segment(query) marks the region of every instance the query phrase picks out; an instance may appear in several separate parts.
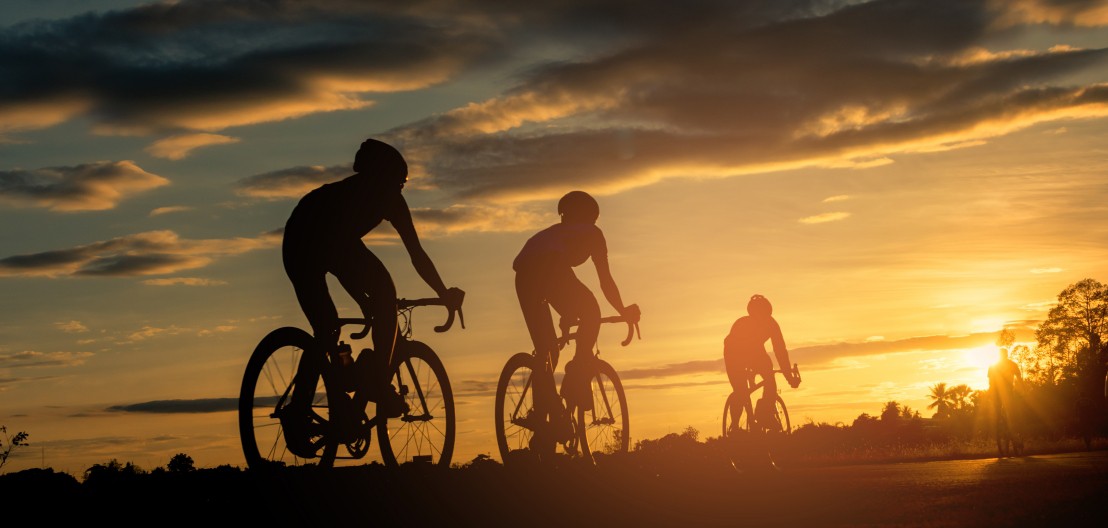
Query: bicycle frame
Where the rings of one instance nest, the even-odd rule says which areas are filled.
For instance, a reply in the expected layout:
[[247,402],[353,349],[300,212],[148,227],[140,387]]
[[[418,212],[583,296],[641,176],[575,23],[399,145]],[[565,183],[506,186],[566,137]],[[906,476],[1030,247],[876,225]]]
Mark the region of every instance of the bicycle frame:
[[[304,329],[288,326],[272,330],[256,345],[247,363],[240,388],[238,406],[238,426],[244,457],[251,468],[273,469],[315,463],[320,467],[332,467],[337,459],[360,460],[368,453],[374,432],[384,465],[395,466],[408,462],[431,463],[448,468],[453,451],[455,424],[453,394],[444,364],[432,348],[412,338],[411,309],[417,306],[442,305],[449,309],[446,322],[434,328],[442,333],[452,326],[455,315],[464,323],[460,307],[464,293],[452,289],[447,300],[435,299],[398,300],[396,307],[401,331],[387,372],[380,372],[382,380],[393,380],[402,397],[405,409],[397,415],[394,408],[383,414],[379,407],[373,417],[367,416],[367,391],[362,389],[373,376],[368,371],[340,369],[336,363],[335,353],[322,347],[320,341]],[[362,331],[351,334],[350,338],[361,339],[368,335],[372,320],[364,318],[340,318],[339,325],[363,325]],[[377,367],[363,360],[363,365]]]
[[[540,433],[544,438],[537,448],[543,454],[547,446],[562,445],[566,453],[572,456],[581,455],[593,460],[594,453],[603,453],[608,448],[626,451],[626,435],[628,427],[625,394],[612,365],[598,358],[599,350],[592,351],[594,360],[585,365],[582,374],[591,386],[592,401],[582,402],[568,418],[573,432],[571,437],[562,425],[563,418],[556,416],[558,397],[553,372],[557,355],[569,342],[577,339],[577,333],[570,330],[579,322],[562,320],[560,324],[562,337],[556,337],[551,355],[544,359],[540,350],[516,354],[506,364],[497,385],[495,409],[497,442],[506,460],[512,450],[526,447]],[[633,339],[637,329],[637,318],[630,320],[615,315],[601,319],[601,323],[625,322],[628,326],[627,338],[622,342],[625,346]],[[514,428],[514,432],[505,431],[505,425]],[[551,369],[544,369],[543,363],[550,365]],[[514,375],[525,372],[525,376]]]
[[[456,313],[463,329],[465,328],[460,303],[454,307],[445,300],[438,298],[424,298],[420,299],[397,299],[398,321],[398,338],[393,350],[390,354],[387,367],[390,372],[396,367],[397,361],[401,356],[396,354],[396,350],[405,346],[401,343],[411,341],[412,331],[412,312],[416,307],[429,306],[445,306],[448,310],[447,320],[441,325],[435,326],[434,330],[439,333],[448,331],[453,325]],[[350,334],[350,338],[356,340],[364,339],[371,332],[372,322],[372,317],[362,317],[358,318],[338,318],[339,326],[358,325],[364,326],[361,330]],[[423,392],[422,387],[416,384],[416,389],[422,408],[426,409],[426,402]],[[422,415],[416,416],[405,416],[402,421],[411,422],[430,417],[426,412]],[[415,380],[416,376],[412,366],[408,363],[407,368],[411,377]]]
[[[747,371],[747,388],[746,395],[748,398],[756,391],[764,387],[766,383],[765,378],[755,383],[753,380],[756,373],[752,371]],[[788,371],[781,369],[776,369],[772,370],[774,375],[779,374],[785,375],[788,372],[793,374],[798,379],[800,378],[797,364],[794,363],[793,367]]]

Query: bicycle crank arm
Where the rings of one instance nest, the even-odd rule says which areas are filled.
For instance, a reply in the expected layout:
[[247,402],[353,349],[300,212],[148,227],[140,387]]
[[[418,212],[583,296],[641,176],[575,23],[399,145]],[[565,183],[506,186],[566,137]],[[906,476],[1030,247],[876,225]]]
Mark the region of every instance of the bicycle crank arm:
[[425,422],[431,420],[435,417],[429,413],[425,413],[421,415],[407,415],[400,417],[401,421],[407,423],[421,421]]

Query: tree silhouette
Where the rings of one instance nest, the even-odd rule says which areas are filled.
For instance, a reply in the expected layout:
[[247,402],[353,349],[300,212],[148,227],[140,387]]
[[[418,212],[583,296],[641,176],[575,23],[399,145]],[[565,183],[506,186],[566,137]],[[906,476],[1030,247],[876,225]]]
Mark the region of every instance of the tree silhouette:
[[29,435],[25,432],[21,431],[12,436],[8,436],[6,426],[0,426],[0,431],[3,435],[4,439],[0,441],[0,469],[4,466],[14,448],[27,445],[26,440]]
[[84,477],[84,482],[89,483],[118,482],[125,479],[132,479],[140,475],[146,474],[146,471],[131,462],[124,464],[113,458],[107,464],[96,464],[85,470]]
[[951,395],[949,399],[952,405],[952,410],[956,412],[963,413],[972,412],[974,408],[971,398],[974,392],[972,388],[964,384],[960,384],[947,389],[948,394]]
[[178,453],[172,457],[167,466],[167,470],[172,473],[181,473],[190,472],[195,470],[194,461],[190,456],[184,453]]
[[940,382],[930,388],[930,397],[932,401],[927,408],[936,410],[934,417],[939,418],[946,418],[950,416],[953,407],[952,403],[954,396],[952,392],[948,391],[946,382]]
[[1099,382],[1104,379],[1105,365],[1108,357],[1108,286],[1092,279],[1084,279],[1065,288],[1058,296],[1058,302],[1049,312],[1046,320],[1041,324],[1036,333],[1037,344],[1032,365],[1026,365],[1029,376],[1041,384],[1054,385],[1063,380],[1081,378]]
[[880,415],[880,419],[882,422],[893,423],[899,419],[901,415],[901,411],[900,404],[895,401],[888,401],[884,406]]

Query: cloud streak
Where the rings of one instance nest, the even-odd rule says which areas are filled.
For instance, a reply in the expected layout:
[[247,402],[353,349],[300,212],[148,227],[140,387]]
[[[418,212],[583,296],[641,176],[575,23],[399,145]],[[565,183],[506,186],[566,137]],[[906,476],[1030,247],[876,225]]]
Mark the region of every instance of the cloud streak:
[[[430,185],[452,192],[459,200],[503,203],[555,198],[567,188],[586,188],[600,194],[614,193],[671,178],[718,178],[808,167],[863,168],[893,163],[889,155],[967,147],[1042,122],[1108,117],[1108,84],[1072,85],[1072,75],[1105,66],[1108,51],[1056,46],[1046,50],[981,50],[1008,12],[1003,4],[968,1],[915,2],[879,0],[799,16],[764,19],[746,26],[730,23],[747,13],[721,3],[682,12],[668,24],[642,24],[629,45],[608,48],[577,61],[538,65],[505,94],[392,130],[388,134],[429,177]],[[842,218],[812,217],[813,223]]]
[[104,161],[73,166],[51,167],[32,170],[12,170],[0,171],[0,201],[17,206],[46,208],[53,211],[66,212],[95,211],[112,209],[122,201],[140,193],[169,184],[169,180],[144,170],[131,161],[108,162]]
[[324,184],[340,180],[354,174],[350,165],[343,166],[299,166],[255,175],[244,178],[235,183],[234,187],[237,194],[244,196],[270,200],[299,199],[308,192]]
[[64,20],[26,22],[0,29],[0,56],[5,56],[5,70],[0,75],[0,134],[47,127],[81,116],[91,118],[99,134],[142,134],[185,130],[211,132],[237,126],[277,121],[316,113],[367,108],[375,103],[367,95],[420,89],[444,81],[481,56],[497,36],[479,12],[461,13],[435,2],[415,2],[401,9],[388,2],[333,0],[304,3],[292,0],[234,3],[205,0],[180,0],[102,13],[90,13]]
[[71,367],[84,364],[87,359],[94,354],[90,352],[51,352],[47,353],[35,351],[25,351],[6,355],[0,355],[0,368],[33,368],[56,367]]
[[173,160],[179,160],[185,158],[195,149],[216,145],[232,144],[241,141],[237,138],[217,134],[203,133],[196,134],[186,134],[169,137],[156,141],[147,148],[146,152],[155,157]]
[[277,246],[281,239],[278,233],[266,233],[254,238],[208,239],[183,239],[173,231],[163,230],[134,234],[71,248],[0,258],[0,276],[78,277],[82,276],[127,277],[166,274],[205,267],[218,258]]

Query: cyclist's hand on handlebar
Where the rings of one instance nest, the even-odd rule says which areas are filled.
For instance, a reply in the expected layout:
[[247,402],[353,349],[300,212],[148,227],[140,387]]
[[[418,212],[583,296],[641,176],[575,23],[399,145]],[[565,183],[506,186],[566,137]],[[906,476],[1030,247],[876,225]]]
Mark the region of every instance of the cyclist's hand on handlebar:
[[795,389],[800,385],[801,381],[799,377],[791,375],[787,376],[787,380],[790,386]]
[[637,304],[632,304],[624,307],[624,309],[619,314],[626,319],[628,323],[637,324],[641,317],[641,310]]
[[460,309],[464,299],[465,292],[457,287],[453,287],[447,289],[445,294],[441,296],[441,297],[451,309]]

